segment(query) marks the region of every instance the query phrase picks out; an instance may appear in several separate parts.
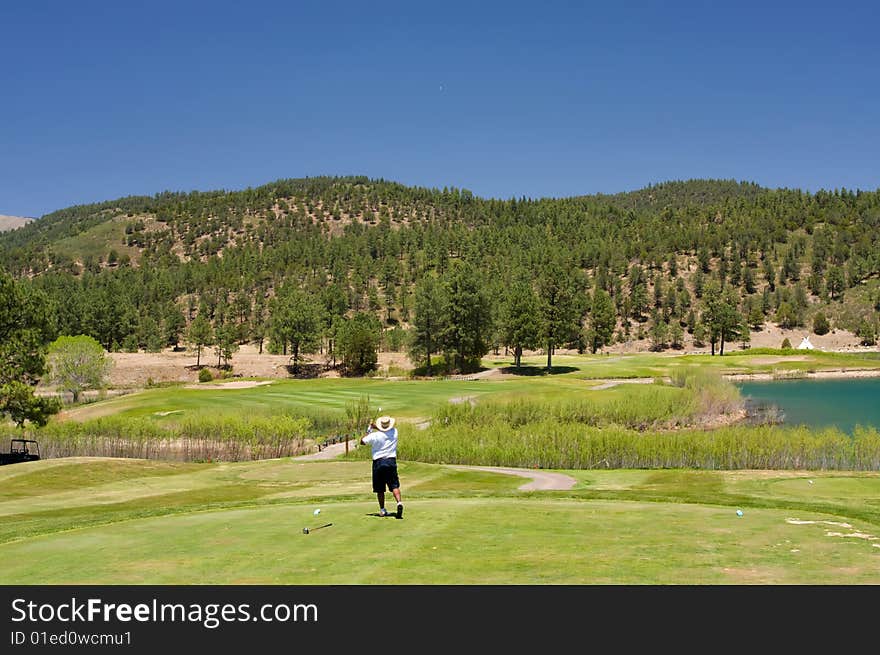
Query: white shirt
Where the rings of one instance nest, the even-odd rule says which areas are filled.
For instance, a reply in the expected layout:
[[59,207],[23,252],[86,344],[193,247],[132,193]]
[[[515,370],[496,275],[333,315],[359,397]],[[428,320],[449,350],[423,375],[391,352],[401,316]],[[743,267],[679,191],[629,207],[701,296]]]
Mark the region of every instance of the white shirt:
[[397,437],[398,435],[397,428],[392,428],[387,431],[376,430],[371,432],[363,438],[364,443],[368,443],[371,447],[373,460],[391,457],[396,458]]

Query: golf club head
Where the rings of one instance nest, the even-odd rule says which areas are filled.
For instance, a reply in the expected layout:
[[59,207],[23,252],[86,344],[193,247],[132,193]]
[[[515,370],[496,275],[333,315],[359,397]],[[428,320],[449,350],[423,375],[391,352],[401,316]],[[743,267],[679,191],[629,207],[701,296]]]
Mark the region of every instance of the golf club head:
[[334,524],[330,523],[327,523],[327,524],[316,527],[311,529],[307,527],[303,527],[303,534],[310,534],[311,531],[320,529],[332,526]]

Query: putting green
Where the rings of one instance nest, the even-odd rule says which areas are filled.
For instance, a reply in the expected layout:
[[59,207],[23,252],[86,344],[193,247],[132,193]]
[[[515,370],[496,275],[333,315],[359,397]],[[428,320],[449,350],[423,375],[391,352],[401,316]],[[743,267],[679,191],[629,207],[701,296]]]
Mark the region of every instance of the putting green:
[[[129,460],[79,459],[21,464],[4,470],[0,484],[16,482],[17,496],[0,501],[0,558],[17,564],[0,572],[2,584],[248,584],[880,584],[880,516],[876,502],[880,481],[876,474],[675,471],[573,471],[578,483],[570,492],[517,492],[522,479],[504,475],[405,462],[400,465],[406,509],[404,521],[377,517],[366,462],[300,462],[288,459],[230,464],[185,465]],[[301,529],[329,522],[334,525],[306,536]],[[95,475],[95,463],[104,464],[102,475]]]

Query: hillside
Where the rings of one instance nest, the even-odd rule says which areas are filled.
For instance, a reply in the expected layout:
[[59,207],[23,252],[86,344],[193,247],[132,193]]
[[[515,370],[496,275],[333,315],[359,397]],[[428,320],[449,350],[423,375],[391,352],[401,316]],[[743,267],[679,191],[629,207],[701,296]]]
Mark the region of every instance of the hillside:
[[[201,315],[215,328],[225,326],[239,343],[271,341],[285,351],[289,340],[279,336],[273,303],[281,290],[301,289],[318,301],[322,326],[317,348],[333,348],[334,320],[365,311],[380,321],[387,346],[400,346],[418,311],[417,283],[435,277],[450,285],[449,276],[463,267],[487,300],[479,341],[492,346],[510,345],[510,311],[516,280],[527,280],[540,312],[546,342],[548,318],[556,315],[551,347],[583,349],[635,342],[656,349],[704,344],[716,337],[709,323],[707,289],[735,309],[738,325],[725,331],[727,342],[741,337],[743,322],[753,331],[774,325],[811,331],[820,312],[829,330],[843,330],[873,344],[880,310],[880,192],[823,191],[811,193],[726,180],[671,181],[624,194],[534,199],[488,200],[461,189],[427,189],[361,177],[280,180],[257,188],[130,197],[56,211],[0,237],[0,266],[40,290],[56,304],[59,332],[92,334],[111,349],[158,348],[178,343],[196,316]],[[596,290],[606,292],[614,318],[611,333],[596,341]]]
[[4,215],[0,215],[0,232],[11,230],[24,226],[33,221],[34,219],[25,217],[21,217]]

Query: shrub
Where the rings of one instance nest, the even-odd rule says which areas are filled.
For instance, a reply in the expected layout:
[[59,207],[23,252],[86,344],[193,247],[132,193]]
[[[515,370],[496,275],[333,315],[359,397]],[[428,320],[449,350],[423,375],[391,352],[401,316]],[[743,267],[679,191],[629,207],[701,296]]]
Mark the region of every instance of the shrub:
[[789,339],[786,337],[783,341],[781,347],[781,349],[786,350],[788,350],[792,349],[792,345]]
[[102,387],[106,381],[114,361],[105,354],[103,347],[92,337],[85,335],[58,337],[49,347],[47,362],[50,374],[50,380],[62,390],[72,393],[74,402],[78,402],[81,391]]
[[819,311],[814,317],[813,322],[813,332],[818,335],[824,335],[828,333],[830,329],[830,326],[824,312]]
[[867,320],[863,320],[858,329],[858,335],[860,338],[861,345],[872,346],[876,344],[876,332],[872,323]]
[[206,368],[204,368],[199,371],[198,378],[199,382],[209,382],[214,379],[212,374],[210,370]]

